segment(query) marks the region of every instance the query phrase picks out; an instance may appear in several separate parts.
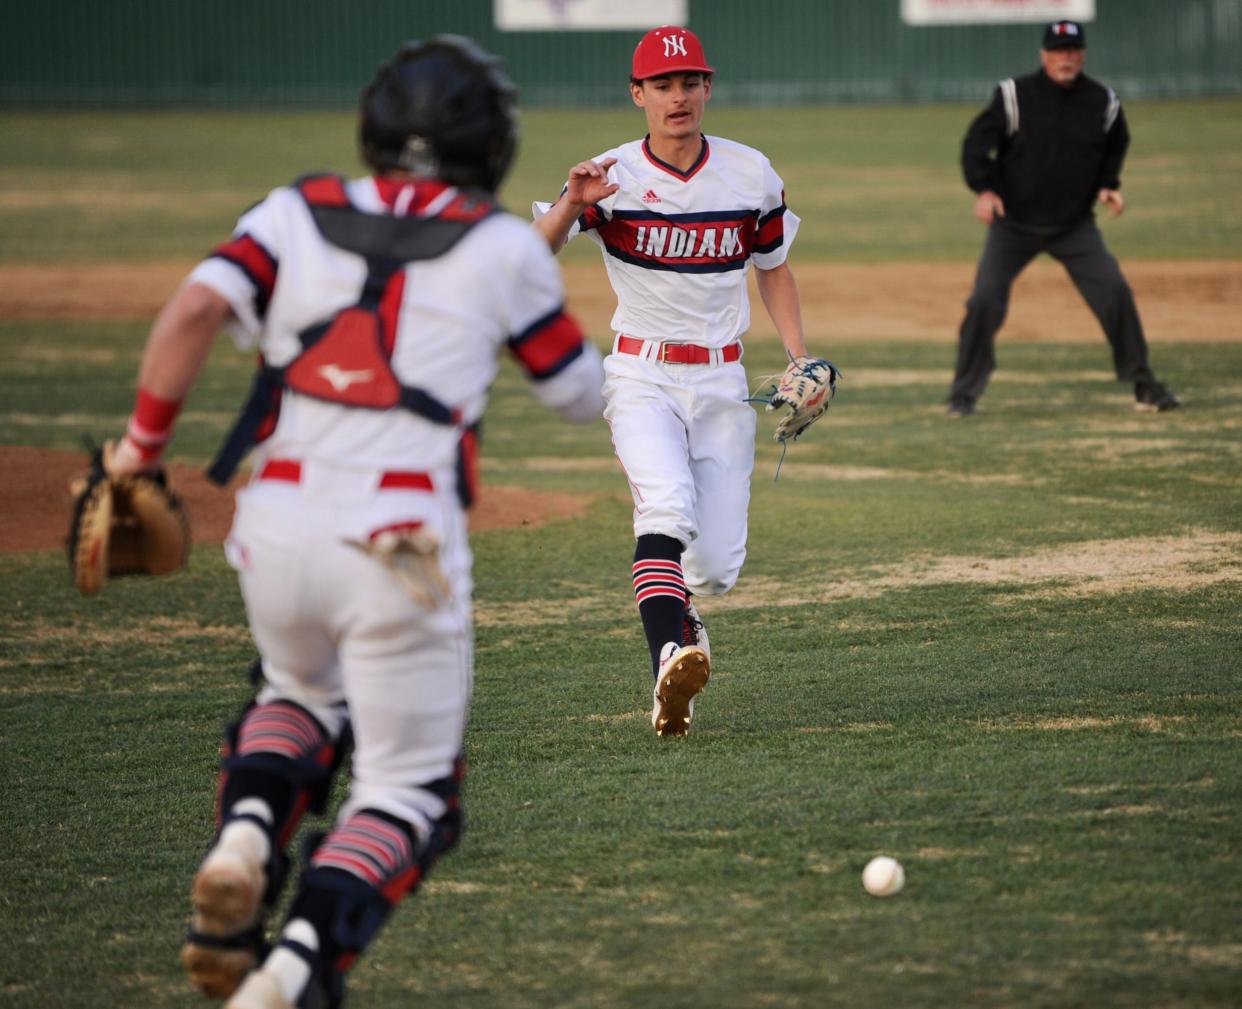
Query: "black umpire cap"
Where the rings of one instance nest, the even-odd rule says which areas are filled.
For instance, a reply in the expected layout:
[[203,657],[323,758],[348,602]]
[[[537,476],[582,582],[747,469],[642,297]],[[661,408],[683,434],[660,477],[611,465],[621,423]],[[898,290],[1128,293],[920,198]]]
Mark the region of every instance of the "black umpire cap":
[[1065,48],[1086,48],[1086,42],[1085,33],[1081,24],[1073,21],[1057,21],[1048,25],[1044,33],[1042,49],[1051,50]]

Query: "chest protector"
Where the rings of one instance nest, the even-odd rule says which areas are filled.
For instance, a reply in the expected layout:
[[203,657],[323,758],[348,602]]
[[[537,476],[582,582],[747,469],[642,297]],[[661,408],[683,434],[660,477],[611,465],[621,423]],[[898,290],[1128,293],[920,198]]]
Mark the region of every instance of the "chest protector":
[[[404,266],[410,262],[438,258],[460,241],[472,227],[498,209],[488,196],[478,192],[461,192],[434,217],[401,217],[363,212],[349,202],[343,178],[333,175],[306,176],[296,184],[324,241],[365,258],[367,275],[358,301],[297,334],[303,350],[283,368],[262,362],[243,410],[208,472],[209,478],[220,485],[227,484],[247,452],[274,430],[282,393],[286,388],[310,397],[355,408],[378,410],[404,408],[434,423],[450,426],[461,424],[460,413],[422,389],[402,384],[391,367],[398,313],[404,288]],[[476,431],[464,430],[461,455],[473,455]],[[472,496],[465,486],[459,488],[465,505]]]

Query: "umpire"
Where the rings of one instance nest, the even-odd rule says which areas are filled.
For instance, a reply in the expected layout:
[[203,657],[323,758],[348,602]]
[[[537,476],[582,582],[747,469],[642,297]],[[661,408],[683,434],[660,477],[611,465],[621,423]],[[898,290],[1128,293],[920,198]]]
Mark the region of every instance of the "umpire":
[[1120,102],[1112,90],[1083,74],[1087,42],[1081,24],[1060,20],[1044,29],[1040,72],[1000,82],[988,107],[973,120],[962,143],[961,163],[967,185],[978,194],[973,213],[989,230],[960,332],[956,369],[948,404],[949,416],[971,416],[995,366],[994,339],[1006,316],[1010,291],[1015,278],[1036,255],[1045,251],[1062,263],[1104,330],[1112,349],[1118,380],[1133,382],[1137,410],[1164,411],[1180,406],[1178,398],[1155,378],[1149,367],[1147,346],[1133,294],[1095,223],[1093,205],[1098,199],[1115,218],[1125,210],[1119,176],[1130,137]]

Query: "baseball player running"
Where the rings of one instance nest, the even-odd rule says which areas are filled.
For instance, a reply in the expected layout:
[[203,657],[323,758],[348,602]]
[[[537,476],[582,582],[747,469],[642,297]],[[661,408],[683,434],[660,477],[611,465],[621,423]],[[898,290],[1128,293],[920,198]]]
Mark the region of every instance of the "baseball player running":
[[[461,742],[472,684],[471,565],[465,507],[473,492],[475,433],[502,349],[518,358],[539,400],[571,420],[587,423],[602,411],[602,361],[563,309],[563,281],[545,242],[526,223],[497,209],[492,196],[508,168],[518,139],[513,88],[495,60],[466,39],[442,36],[402,47],[362,95],[361,145],[373,175],[356,180],[320,175],[277,190],[241,217],[235,236],[195,269],[155,322],[141,366],[137,404],[126,435],[109,455],[115,473],[150,468],[171,436],[174,418],[224,324],[259,349],[263,363],[249,406],[212,472],[223,480],[256,438],[261,438],[252,481],[241,491],[226,551],[238,574],[266,683],[226,736],[218,796],[219,834],[192,882],[193,916],[182,959],[195,986],[234,1009],[341,1006],[346,972],[392,910],[460,836]],[[352,786],[331,830],[308,844],[298,887],[269,953],[264,925],[287,873],[286,846],[306,809],[321,809],[350,736],[354,746]]]
[[708,639],[691,596],[724,594],[734,585],[744,560],[756,420],[748,395],[740,338],[750,325],[746,273],[753,262],[761,297],[791,359],[806,356],[797,286],[785,259],[800,220],[786,208],[781,180],[760,151],[700,131],[714,73],[694,32],[667,25],[646,33],[634,51],[630,89],[632,100],[646,115],[648,135],[575,165],[556,204],[535,203],[536,226],[555,252],[581,231],[599,243],[618,304],[612,323],[616,336],[605,365],[605,416],[634,500],[635,551],[631,577],[656,676],[651,721],[661,737],[687,733],[697,697],[711,675]]

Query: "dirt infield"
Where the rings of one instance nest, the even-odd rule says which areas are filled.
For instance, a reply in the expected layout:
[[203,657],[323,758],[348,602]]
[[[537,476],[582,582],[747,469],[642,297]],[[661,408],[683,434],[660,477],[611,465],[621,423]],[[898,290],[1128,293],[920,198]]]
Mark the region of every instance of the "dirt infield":
[[[84,454],[19,447],[0,447],[0,467],[10,476],[0,487],[0,514],[7,516],[0,526],[0,552],[42,551],[60,549],[64,544],[71,506],[68,483],[86,467]],[[503,527],[532,527],[554,519],[580,517],[592,499],[588,496],[534,491],[516,487],[485,485],[470,520],[472,531]],[[174,463],[169,466],[169,481],[183,499],[190,518],[196,543],[221,543],[232,522],[234,485],[225,491],[208,481],[200,468]]]
[[[817,263],[796,265],[806,327],[814,348],[827,353],[835,340],[953,340],[973,274],[973,265],[960,263],[900,263],[854,264]],[[0,265],[0,320],[150,320],[194,264],[185,261],[129,264]],[[1153,345],[1186,340],[1225,342],[1242,340],[1242,260],[1132,261],[1125,266]],[[85,464],[80,454],[0,446],[0,460],[10,477],[0,492],[0,510],[9,517],[0,527],[0,552],[57,549],[63,544],[69,507],[68,482]],[[1101,341],[1097,324],[1058,265],[1041,260],[1019,277],[1002,340]],[[489,485],[472,518],[472,529],[532,525],[582,514],[589,498]],[[188,505],[198,542],[221,542],[231,522],[232,496],[209,484],[197,468],[173,464],[169,475]],[[595,338],[607,335],[615,302],[600,263],[569,262],[565,270],[571,308]],[[762,310],[756,309],[751,340],[776,336]]]
[[[953,341],[974,273],[970,263],[879,263],[875,264],[795,263],[807,331],[817,345],[847,339]],[[160,262],[142,264],[0,265],[0,319],[151,319],[193,264]],[[1242,261],[1228,260],[1134,261],[1124,264],[1152,343],[1195,341],[1231,342],[1242,339]],[[1035,262],[1017,281],[1002,340],[1093,341],[1102,339],[1097,324],[1059,266],[1046,259]],[[565,269],[571,309],[596,338],[608,333],[615,301],[600,263],[569,262]],[[755,311],[752,339],[774,336],[762,308]]]

